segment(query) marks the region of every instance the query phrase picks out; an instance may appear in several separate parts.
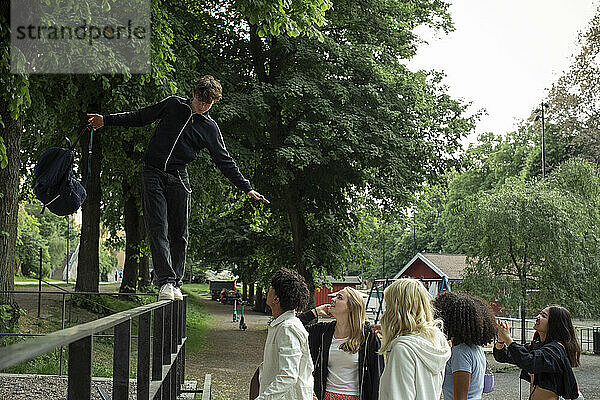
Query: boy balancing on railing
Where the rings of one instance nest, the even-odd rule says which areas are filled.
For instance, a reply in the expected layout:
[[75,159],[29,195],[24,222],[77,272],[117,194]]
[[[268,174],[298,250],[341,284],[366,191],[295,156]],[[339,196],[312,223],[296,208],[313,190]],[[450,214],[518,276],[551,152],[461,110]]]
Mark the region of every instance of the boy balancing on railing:
[[302,323],[295,315],[296,310],[304,310],[309,300],[309,292],[304,279],[296,272],[283,268],[273,275],[267,297],[267,304],[271,309],[274,320],[269,324],[267,337],[264,352],[263,362],[259,368],[260,393],[255,400],[262,400],[274,398],[289,400],[313,400],[313,365],[308,344],[308,334]]

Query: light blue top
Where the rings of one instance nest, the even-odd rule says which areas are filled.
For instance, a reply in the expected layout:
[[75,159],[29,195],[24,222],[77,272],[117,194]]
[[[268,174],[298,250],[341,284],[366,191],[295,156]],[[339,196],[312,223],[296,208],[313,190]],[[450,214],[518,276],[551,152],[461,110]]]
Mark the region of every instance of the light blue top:
[[452,347],[451,352],[451,357],[448,361],[445,368],[445,373],[443,385],[443,390],[444,400],[454,400],[454,390],[453,373],[459,371],[469,372],[471,377],[468,395],[468,400],[481,400],[484,386],[484,378],[486,366],[486,359],[482,347],[477,345],[471,347],[463,343]]

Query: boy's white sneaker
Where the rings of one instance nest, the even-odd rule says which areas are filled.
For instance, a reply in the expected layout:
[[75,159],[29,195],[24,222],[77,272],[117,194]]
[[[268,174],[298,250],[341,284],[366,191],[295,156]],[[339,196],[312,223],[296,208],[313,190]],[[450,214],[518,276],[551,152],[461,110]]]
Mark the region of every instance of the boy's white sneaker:
[[183,300],[183,295],[180,288],[175,286],[173,289],[173,294],[174,300],[184,301]]
[[162,284],[158,297],[158,301],[167,300],[174,300],[174,287],[172,283],[167,283],[163,285]]

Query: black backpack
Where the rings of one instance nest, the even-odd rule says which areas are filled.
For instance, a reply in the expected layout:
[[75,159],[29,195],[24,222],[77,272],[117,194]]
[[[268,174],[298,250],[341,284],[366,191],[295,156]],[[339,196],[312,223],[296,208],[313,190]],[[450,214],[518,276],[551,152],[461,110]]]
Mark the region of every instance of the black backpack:
[[[93,137],[93,129],[88,124],[81,132],[74,143],[71,146],[67,137],[67,147],[54,147],[46,150],[38,160],[35,171],[36,175],[36,182],[34,188],[34,194],[43,203],[42,214],[46,207],[55,214],[61,216],[70,215],[76,212],[81,206],[85,200],[86,196],[85,184],[90,175],[91,167],[91,157]],[[72,169],[74,158],[73,150],[79,141],[82,135],[89,130],[90,136],[87,172],[83,183],[76,179]]]

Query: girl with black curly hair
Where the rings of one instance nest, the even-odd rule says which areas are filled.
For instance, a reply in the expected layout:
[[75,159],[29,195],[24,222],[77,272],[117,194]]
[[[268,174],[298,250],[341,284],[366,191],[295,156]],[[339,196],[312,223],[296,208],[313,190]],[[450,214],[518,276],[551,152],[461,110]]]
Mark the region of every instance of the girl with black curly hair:
[[433,303],[436,311],[436,317],[442,319],[444,332],[452,345],[450,358],[446,364],[444,380],[442,388],[445,400],[479,400],[482,396],[484,384],[484,377],[487,363],[482,347],[492,342],[497,334],[495,316],[484,301],[468,294],[452,292],[445,292],[436,297]]

